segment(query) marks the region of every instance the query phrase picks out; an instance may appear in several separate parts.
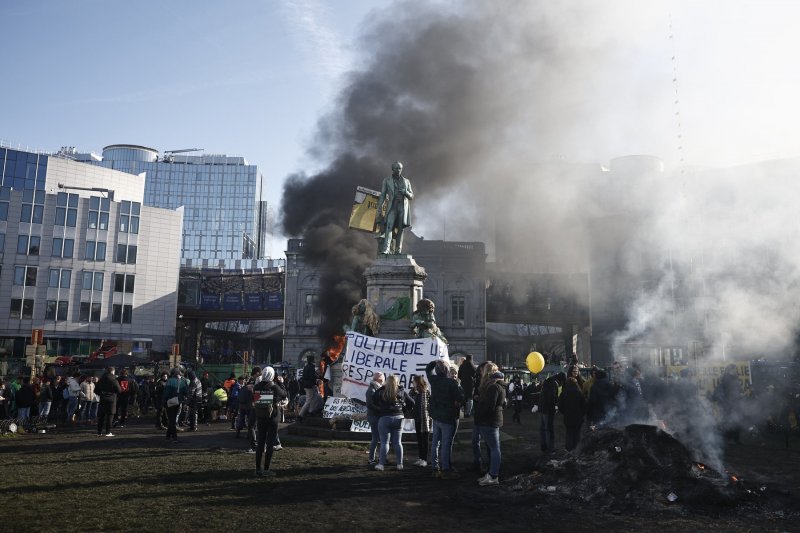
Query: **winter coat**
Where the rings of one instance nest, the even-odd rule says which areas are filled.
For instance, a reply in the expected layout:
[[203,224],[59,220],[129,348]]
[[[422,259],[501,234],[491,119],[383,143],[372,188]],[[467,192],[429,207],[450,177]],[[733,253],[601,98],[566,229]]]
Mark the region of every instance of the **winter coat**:
[[95,389],[95,393],[99,395],[101,401],[108,403],[116,404],[117,397],[122,391],[118,381],[114,375],[108,372],[105,372],[96,385]]
[[203,391],[201,381],[196,377],[192,380],[190,380],[187,391],[186,398],[187,404],[191,406],[198,406],[202,404],[203,398]]
[[615,390],[608,378],[597,378],[591,388],[587,405],[587,418],[591,424],[596,424],[602,422],[606,417],[614,402],[615,396]]
[[473,394],[473,389],[476,372],[476,367],[470,362],[464,359],[458,370],[458,377],[463,391],[466,398],[470,398]]
[[316,386],[317,373],[316,366],[312,363],[307,363],[303,368],[301,385],[305,388],[312,388]]
[[51,385],[43,385],[40,391],[38,402],[42,403],[47,402],[52,402],[53,396],[53,390]]
[[437,375],[434,371],[435,361],[431,361],[426,368],[426,376],[431,386],[430,409],[429,407],[430,417],[434,420],[448,424],[454,424],[459,416],[459,409],[466,399],[462,388],[455,380],[445,376]]
[[496,379],[483,390],[478,388],[474,410],[474,422],[476,426],[486,426],[499,428],[503,426],[503,409],[506,399],[506,391],[501,379]]
[[374,393],[382,386],[374,380],[370,382],[370,383],[365,394],[365,398],[367,409],[368,416],[376,417],[379,416],[377,410],[373,404],[372,400]]
[[35,392],[33,388],[30,384],[23,384],[19,390],[17,391],[15,396],[17,408],[28,408],[32,407],[35,402],[36,397]]
[[78,398],[80,394],[81,388],[80,384],[78,382],[74,377],[69,377],[67,383],[69,390],[69,394],[70,398]]
[[426,389],[421,393],[413,389],[410,395],[414,402],[414,406],[413,413],[416,424],[421,428],[423,432],[430,430],[431,425],[429,413],[430,391]]
[[568,382],[558,399],[558,407],[564,418],[564,423],[567,428],[579,428],[583,422],[586,409],[586,401],[578,385]]
[[383,398],[383,392],[386,387],[381,387],[372,395],[372,402],[378,417],[387,416],[403,416],[404,409],[413,410],[414,406],[414,402],[408,394],[402,387],[398,389],[397,398],[392,402],[388,401]]
[[[254,386],[253,394],[255,415],[257,419],[277,418],[279,414],[278,403],[287,398],[287,394],[284,388],[276,382],[268,381],[262,381]],[[266,411],[260,408],[258,402],[264,395],[273,394],[273,406],[271,416],[267,417]]]
[[544,381],[540,395],[539,404],[539,411],[543,414],[554,416],[559,394],[558,392],[559,382],[556,376],[551,376]]
[[163,407],[167,408],[167,401],[172,398],[177,397],[181,403],[185,401],[187,390],[186,382],[183,379],[175,377],[170,377],[167,382],[164,388],[164,393],[162,399]]
[[89,402],[93,401],[95,393],[94,394],[95,385],[90,379],[86,379],[81,385],[80,399]]

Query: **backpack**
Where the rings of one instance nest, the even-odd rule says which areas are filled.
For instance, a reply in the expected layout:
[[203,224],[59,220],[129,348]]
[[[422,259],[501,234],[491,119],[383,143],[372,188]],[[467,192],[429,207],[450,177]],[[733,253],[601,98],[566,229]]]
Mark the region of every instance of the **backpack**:
[[255,412],[257,418],[272,418],[276,411],[277,407],[274,401],[274,394],[272,389],[258,388],[253,391],[253,405]]
[[119,381],[122,393],[124,394],[128,392],[129,385],[129,381],[126,379]]

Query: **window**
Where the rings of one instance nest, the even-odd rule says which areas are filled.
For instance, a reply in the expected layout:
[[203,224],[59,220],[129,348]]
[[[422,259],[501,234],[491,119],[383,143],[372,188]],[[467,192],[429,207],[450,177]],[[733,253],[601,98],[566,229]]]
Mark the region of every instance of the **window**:
[[4,251],[5,243],[5,235],[4,233],[0,233],[0,253],[1,255]]
[[33,315],[33,299],[25,299],[11,298],[10,314],[10,318],[15,319],[31,319]]
[[15,266],[14,285],[25,286],[36,286],[37,267],[25,266]]
[[105,261],[106,249],[106,243],[102,241],[95,241],[90,240],[86,241],[85,256],[84,255],[85,260],[102,262]]
[[54,225],[61,226],[75,227],[77,219],[78,195],[59,192],[57,195],[57,205],[55,215],[55,220]]
[[305,299],[304,320],[306,325],[312,325],[319,324],[320,320],[320,315],[318,307],[318,296],[315,294],[308,294]]
[[84,271],[83,273],[82,290],[92,290],[98,292],[102,292],[104,279],[104,272]]
[[41,238],[38,236],[18,235],[17,254],[39,255],[39,251]]
[[112,310],[112,322],[117,323],[130,324],[132,320],[132,305],[126,305],[114,304]]
[[46,305],[45,320],[51,320],[66,321],[68,314],[68,301],[47,300]]
[[10,195],[11,191],[10,187],[0,187],[0,221],[7,221],[9,205]]
[[115,274],[114,292],[134,293],[134,288],[135,276],[131,274]]
[[70,288],[71,276],[71,269],[50,269],[49,276],[49,287],[56,288]]
[[90,208],[88,212],[88,228],[92,229],[107,230],[108,226],[110,205],[110,198],[90,197]]
[[41,224],[44,210],[45,191],[41,190],[25,189],[23,192],[23,200],[21,212],[20,222],[34,223]]
[[117,247],[117,251],[116,262],[121,263],[136,264],[137,246],[133,245],[129,245],[119,244]]
[[452,325],[455,326],[464,326],[465,322],[465,296],[452,296],[451,299]]
[[65,239],[57,237],[53,239],[52,250],[51,256],[55,257],[72,258],[74,250],[74,239]]
[[101,303],[80,302],[80,307],[79,322],[100,322],[101,307]]
[[119,231],[138,234],[139,226],[139,219],[141,204],[138,202],[122,201],[120,205],[119,226]]

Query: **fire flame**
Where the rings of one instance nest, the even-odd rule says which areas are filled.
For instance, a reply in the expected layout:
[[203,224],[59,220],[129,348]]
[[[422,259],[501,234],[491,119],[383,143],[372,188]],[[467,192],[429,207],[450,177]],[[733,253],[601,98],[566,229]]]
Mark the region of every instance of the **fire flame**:
[[[337,361],[343,350],[346,339],[344,335],[335,335],[325,352],[325,357],[322,357],[318,365],[319,376],[324,376],[328,366],[336,361]],[[322,396],[325,395],[323,383],[319,383],[318,387]]]
[[705,465],[701,463],[697,463],[697,467],[701,470],[705,470]]
[[731,476],[731,480],[734,482],[738,482],[740,480],[735,476]]

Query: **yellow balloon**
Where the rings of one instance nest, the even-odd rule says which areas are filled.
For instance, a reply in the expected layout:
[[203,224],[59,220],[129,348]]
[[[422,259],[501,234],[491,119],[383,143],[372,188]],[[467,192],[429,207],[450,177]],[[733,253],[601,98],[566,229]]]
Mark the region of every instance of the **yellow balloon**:
[[532,373],[536,374],[542,371],[545,365],[545,360],[541,353],[537,352],[532,352],[527,355],[526,361],[526,366]]

